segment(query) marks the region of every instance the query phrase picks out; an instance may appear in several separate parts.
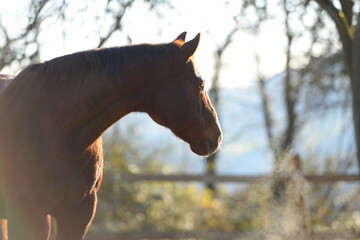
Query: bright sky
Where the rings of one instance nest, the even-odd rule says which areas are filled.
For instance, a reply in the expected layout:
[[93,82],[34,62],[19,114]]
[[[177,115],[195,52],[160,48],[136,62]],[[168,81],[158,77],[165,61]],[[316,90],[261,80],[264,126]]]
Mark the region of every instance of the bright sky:
[[[198,32],[202,33],[201,43],[196,54],[198,69],[205,79],[211,80],[214,61],[213,53],[216,47],[224,41],[228,32],[234,25],[232,18],[240,8],[238,1],[233,1],[226,5],[224,1],[192,0],[174,0],[175,9],[169,10],[163,6],[160,11],[163,15],[160,21],[154,12],[149,11],[147,6],[141,3],[135,4],[125,17],[123,33],[117,33],[107,42],[105,46],[117,46],[127,44],[126,34],[130,35],[134,43],[150,42],[152,43],[172,41],[181,31],[188,31],[188,39],[194,37]],[[234,41],[224,54],[224,68],[221,74],[221,85],[228,87],[245,87],[253,83],[256,78],[256,67],[254,59],[254,48],[260,54],[262,62],[261,69],[266,76],[270,77],[283,71],[285,57],[283,53],[285,44],[282,26],[277,20],[267,22],[256,39],[245,31],[239,31],[234,37]],[[96,1],[96,5],[89,7],[85,15],[76,15],[76,10],[82,7],[85,1],[73,0],[69,9],[70,13],[74,12],[74,19],[71,23],[64,26],[66,30],[66,40],[63,39],[62,24],[51,19],[47,22],[48,26],[44,25],[43,34],[39,36],[42,43],[41,61],[45,61],[55,57],[78,51],[94,48],[98,42],[98,34],[93,27],[98,24],[93,17],[100,14],[98,9],[104,9],[101,5],[103,1]],[[14,0],[10,1],[0,0],[1,5],[8,7],[0,9],[0,16],[5,26],[13,25],[14,32],[19,28],[15,27],[21,23],[25,13],[23,0]],[[102,25],[104,31],[111,24],[105,19]],[[11,72],[15,69],[5,69],[2,73]]]

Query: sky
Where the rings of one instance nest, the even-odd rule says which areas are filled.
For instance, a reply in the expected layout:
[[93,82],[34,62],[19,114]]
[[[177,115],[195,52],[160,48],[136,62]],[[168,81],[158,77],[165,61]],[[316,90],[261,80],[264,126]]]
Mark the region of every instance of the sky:
[[[229,1],[229,4],[224,4],[225,1],[189,0],[173,0],[174,9],[170,10],[165,7],[160,8],[161,18],[149,11],[147,6],[142,3],[135,4],[129,12],[125,14],[123,32],[114,34],[110,40],[106,42],[105,47],[118,46],[127,44],[126,34],[130,35],[134,44],[146,42],[154,43],[171,41],[179,34],[184,31],[188,32],[188,39],[194,37],[199,31],[202,35],[200,44],[196,54],[197,68],[205,79],[210,80],[213,74],[214,54],[216,47],[224,42],[226,35],[234,25],[233,17],[240,10],[239,1]],[[282,26],[278,20],[274,19],[264,24],[257,39],[245,30],[240,30],[235,34],[233,42],[224,54],[224,67],[221,73],[221,85],[225,87],[247,87],[256,81],[256,64],[254,58],[254,48],[262,59],[261,69],[264,75],[271,77],[283,71],[285,64],[285,56],[284,51],[285,41]],[[95,48],[98,42],[98,34],[93,27],[100,23],[95,21],[93,16],[100,15],[99,9],[104,9],[104,1],[94,1],[94,5],[90,6],[85,13],[79,16],[76,15],[77,9],[82,8],[85,1],[77,0],[72,0],[69,10],[69,16],[73,17],[73,21],[65,26],[54,20],[45,21],[43,33],[39,36],[42,43],[41,61],[49,60],[55,57],[79,51]],[[5,26],[12,25],[15,32],[18,28],[24,15],[24,0],[16,0],[10,1],[0,0],[1,5],[8,7],[0,9],[0,16]],[[105,31],[110,24],[109,20],[102,19],[101,31]],[[19,69],[12,69],[6,68],[1,73],[17,73]],[[66,31],[66,37],[64,40],[63,31],[64,27]]]

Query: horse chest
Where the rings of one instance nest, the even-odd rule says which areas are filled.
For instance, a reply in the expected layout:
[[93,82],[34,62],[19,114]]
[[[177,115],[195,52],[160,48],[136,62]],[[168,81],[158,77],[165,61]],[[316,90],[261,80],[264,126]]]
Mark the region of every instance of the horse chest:
[[[43,202],[47,202],[45,209],[51,209],[56,205],[63,201],[72,202],[78,202],[87,194],[97,189],[98,184],[102,176],[103,157],[102,154],[102,144],[101,139],[98,140],[88,148],[82,151],[78,150],[72,148],[71,143],[66,144],[59,147],[55,147],[49,142],[44,141],[41,137],[23,132],[17,135],[15,131],[11,132],[8,127],[8,130],[4,130],[0,137],[0,193],[6,192],[6,198],[32,198],[31,201]],[[2,128],[0,123],[0,130]]]

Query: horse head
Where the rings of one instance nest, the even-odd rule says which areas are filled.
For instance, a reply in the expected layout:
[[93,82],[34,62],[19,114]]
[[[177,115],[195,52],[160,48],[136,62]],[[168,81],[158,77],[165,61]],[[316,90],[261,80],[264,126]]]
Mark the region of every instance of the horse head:
[[222,140],[222,133],[216,112],[204,88],[205,82],[197,72],[194,65],[193,59],[193,55],[196,50],[200,40],[200,34],[190,41],[185,42],[186,31],[177,37],[174,41],[170,43],[170,46],[175,49],[172,54],[172,61],[168,69],[169,73],[152,89],[153,108],[148,113],[155,122],[168,128],[177,136],[189,144],[192,151],[198,155],[205,156],[211,154],[217,150]]

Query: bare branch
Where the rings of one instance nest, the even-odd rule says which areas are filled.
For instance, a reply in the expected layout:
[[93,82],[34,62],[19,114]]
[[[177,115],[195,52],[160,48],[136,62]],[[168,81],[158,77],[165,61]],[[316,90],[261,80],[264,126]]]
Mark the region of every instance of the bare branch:
[[289,18],[290,12],[287,7],[287,0],[282,0],[284,1],[283,6],[285,14],[285,24],[287,39],[288,39],[287,46],[286,55],[285,78],[285,85],[284,92],[286,109],[287,121],[287,127],[284,133],[283,140],[280,145],[281,151],[287,151],[291,147],[293,140],[297,118],[295,111],[295,107],[297,100],[297,93],[298,89],[296,89],[292,86],[291,81],[292,76],[291,75],[290,63],[291,57],[291,48],[293,41],[293,34],[291,31],[289,23]]
[[[122,5],[122,9],[118,13],[114,14],[115,19],[113,24],[111,28],[105,36],[100,38],[100,41],[97,47],[99,48],[103,46],[105,43],[116,31],[121,30],[122,24],[121,26],[121,22],[127,10],[131,7],[135,0],[130,0],[127,2],[120,5]],[[112,11],[108,8],[107,6],[107,10],[110,11]],[[111,1],[108,1],[108,6],[110,2]]]
[[27,27],[26,28],[26,33],[38,27],[38,26],[42,21],[42,19],[40,19],[40,15],[42,11],[45,6],[49,1],[48,0],[44,0],[40,1],[32,0],[31,5],[31,9],[32,7],[33,11],[29,16],[29,22]]
[[[218,112],[220,108],[219,103],[219,83],[220,75],[223,65],[223,54],[225,50],[226,50],[233,40],[234,35],[238,32],[239,28],[237,24],[235,25],[227,35],[223,44],[218,46],[215,52],[215,62],[214,73],[212,78],[212,82],[209,94],[212,100],[212,102],[215,108],[216,108]],[[215,165],[217,154],[218,153],[215,153],[210,156],[206,158],[207,168],[207,173],[213,175],[215,174]],[[215,192],[215,186],[213,182],[209,182],[208,184],[207,182],[207,188],[213,192]]]
[[352,41],[347,28],[344,23],[344,22],[340,16],[340,11],[334,6],[330,0],[315,0],[320,6],[322,8],[326,11],[335,24],[336,27],[338,31],[340,39],[341,40],[345,55],[345,59],[349,74],[353,71],[350,70],[352,69],[351,65],[352,51],[351,47],[352,45]]
[[353,10],[354,2],[352,0],[340,0],[340,5],[341,3],[342,10],[346,18],[347,23],[349,26],[353,26],[352,25]]

